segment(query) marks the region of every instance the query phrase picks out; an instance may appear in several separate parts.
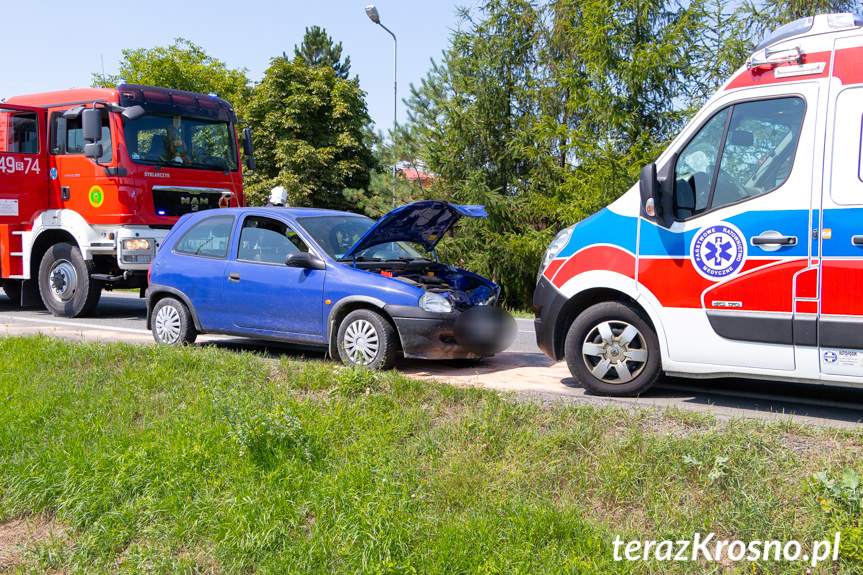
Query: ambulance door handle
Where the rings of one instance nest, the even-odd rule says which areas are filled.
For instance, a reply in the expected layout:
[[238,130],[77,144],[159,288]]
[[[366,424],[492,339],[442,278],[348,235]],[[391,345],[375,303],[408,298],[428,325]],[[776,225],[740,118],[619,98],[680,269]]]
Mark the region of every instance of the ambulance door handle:
[[775,232],[764,232],[763,234],[751,238],[752,245],[759,246],[793,246],[797,244],[797,236],[789,236],[781,235]]
[[241,278],[240,274],[238,273],[229,273],[228,278],[229,282],[239,282]]
[[852,238],[852,244],[855,246],[863,246],[863,235],[853,235]]

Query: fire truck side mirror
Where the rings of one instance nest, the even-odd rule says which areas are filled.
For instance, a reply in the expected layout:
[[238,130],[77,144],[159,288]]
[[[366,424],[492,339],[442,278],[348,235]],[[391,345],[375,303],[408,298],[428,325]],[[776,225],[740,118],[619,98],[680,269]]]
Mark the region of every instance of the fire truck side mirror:
[[251,130],[248,126],[242,130],[242,142],[244,157],[245,155],[246,166],[253,174],[255,170],[255,163],[253,155],[253,146]]
[[103,147],[101,143],[87,143],[84,147],[84,153],[85,157],[95,160],[99,159],[103,154]]
[[85,142],[96,142],[101,139],[102,131],[101,125],[102,123],[102,115],[100,109],[89,108],[82,111],[81,117],[82,119],[82,136]]
[[142,117],[146,112],[144,108],[140,105],[136,105],[123,109],[122,114],[123,118],[130,121],[134,121]]

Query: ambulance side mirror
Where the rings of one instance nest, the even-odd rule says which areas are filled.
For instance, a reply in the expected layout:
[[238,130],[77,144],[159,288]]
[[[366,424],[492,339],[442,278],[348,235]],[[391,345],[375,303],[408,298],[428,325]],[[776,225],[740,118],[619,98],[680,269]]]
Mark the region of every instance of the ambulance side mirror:
[[642,169],[639,183],[642,211],[642,215],[648,219],[654,221],[659,225],[666,228],[670,227],[673,221],[672,206],[672,198],[674,191],[668,184],[672,181],[667,172],[674,169],[676,162],[676,154],[670,160],[663,169],[663,179],[659,178],[655,162],[648,164]]

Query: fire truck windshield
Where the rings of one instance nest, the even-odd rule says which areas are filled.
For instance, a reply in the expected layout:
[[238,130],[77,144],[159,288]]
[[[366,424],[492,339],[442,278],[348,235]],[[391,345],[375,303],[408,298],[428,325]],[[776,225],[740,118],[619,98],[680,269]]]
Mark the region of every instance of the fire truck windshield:
[[238,167],[236,144],[231,125],[226,122],[189,117],[154,114],[148,114],[136,120],[124,122],[125,142],[130,157],[136,164],[180,167],[190,169],[228,171],[236,171]]

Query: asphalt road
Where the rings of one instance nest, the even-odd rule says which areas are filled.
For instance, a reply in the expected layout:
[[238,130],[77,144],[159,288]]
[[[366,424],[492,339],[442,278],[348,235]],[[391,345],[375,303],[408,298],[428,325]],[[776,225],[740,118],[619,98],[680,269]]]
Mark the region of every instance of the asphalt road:
[[[521,398],[543,401],[557,401],[629,407],[677,408],[696,411],[708,411],[721,418],[752,417],[770,420],[780,419],[820,425],[858,427],[863,419],[863,389],[836,388],[825,386],[726,378],[701,380],[679,379],[663,377],[649,393],[639,398],[611,399],[592,395],[583,389],[572,379],[564,362],[553,362],[536,348],[532,319],[518,319],[518,338],[507,351],[477,363],[452,362],[402,361],[396,367],[409,375],[433,378],[459,385],[470,385],[514,392]],[[153,343],[152,335],[145,327],[146,305],[136,292],[105,292],[94,314],[87,318],[75,319],[54,317],[43,309],[22,309],[15,306],[4,295],[0,295],[0,335],[26,335],[38,332],[76,340],[126,341],[145,344]],[[231,349],[247,349],[267,354],[323,358],[325,353],[320,349],[224,336],[201,336],[198,341],[201,345],[215,345]]]

